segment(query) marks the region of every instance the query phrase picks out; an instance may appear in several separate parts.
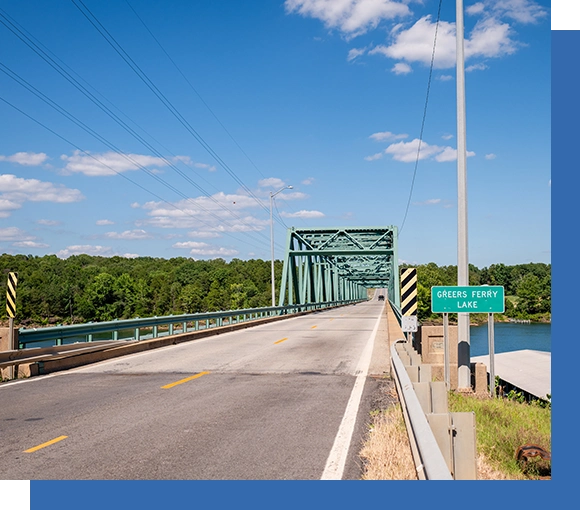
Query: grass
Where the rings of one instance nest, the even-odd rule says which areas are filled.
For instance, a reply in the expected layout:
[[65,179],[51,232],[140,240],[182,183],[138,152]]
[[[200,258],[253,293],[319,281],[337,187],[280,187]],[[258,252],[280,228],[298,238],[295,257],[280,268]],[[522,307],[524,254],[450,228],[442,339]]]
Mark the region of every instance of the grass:
[[476,439],[478,458],[478,463],[481,467],[482,475],[478,478],[495,479],[512,479],[519,480],[549,478],[551,473],[551,462],[537,457],[531,458],[521,464],[516,458],[517,448],[526,445],[537,445],[547,452],[551,452],[551,408],[534,404],[522,403],[512,399],[479,397],[453,392],[449,393],[449,412],[474,412],[476,417]]
[[417,478],[406,429],[400,405],[397,404],[384,410],[376,411],[371,414],[371,423],[366,441],[359,455],[363,462],[363,480],[416,480]]
[[[478,480],[529,480],[546,479],[551,477],[551,462],[536,456],[521,463],[515,458],[518,447],[526,445],[537,445],[547,452],[551,452],[551,406],[542,406],[535,403],[520,402],[516,399],[480,397],[470,394],[449,392],[449,412],[474,412],[476,417],[477,473]],[[382,407],[371,412],[369,429],[359,456],[362,462],[362,480],[417,480],[416,473],[404,419],[399,402]],[[389,390],[397,400],[396,391],[392,385]]]

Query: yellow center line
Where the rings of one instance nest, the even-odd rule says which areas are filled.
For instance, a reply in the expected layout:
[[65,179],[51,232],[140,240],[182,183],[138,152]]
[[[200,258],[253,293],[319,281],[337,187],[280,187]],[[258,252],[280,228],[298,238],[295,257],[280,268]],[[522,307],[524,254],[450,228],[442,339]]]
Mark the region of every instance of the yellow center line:
[[198,378],[204,375],[206,375],[210,373],[209,371],[205,371],[197,374],[172,383],[166,385],[161,387],[163,389],[168,389],[178,385]]
[[316,325],[315,325],[310,328],[313,329],[314,329],[318,326]]
[[46,447],[63,440],[67,438],[68,436],[63,435],[44,443],[26,450],[23,452],[27,453],[31,453]]
[[288,339],[288,337],[284,337],[286,338],[283,338],[275,342],[274,343],[274,344],[278,344],[283,342]]

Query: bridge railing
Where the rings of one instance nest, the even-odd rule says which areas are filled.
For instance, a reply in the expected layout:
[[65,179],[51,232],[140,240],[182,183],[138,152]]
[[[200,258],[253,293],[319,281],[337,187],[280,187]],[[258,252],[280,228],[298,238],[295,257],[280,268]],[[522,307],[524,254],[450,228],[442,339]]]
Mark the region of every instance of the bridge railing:
[[142,340],[184,333],[256,320],[268,317],[293,314],[327,308],[353,304],[365,300],[358,299],[318,303],[297,304],[292,305],[189,314],[119,320],[69,325],[61,325],[42,328],[22,328],[18,330],[18,349],[26,349],[32,347],[41,347],[58,346],[82,342],[90,342],[106,340]]

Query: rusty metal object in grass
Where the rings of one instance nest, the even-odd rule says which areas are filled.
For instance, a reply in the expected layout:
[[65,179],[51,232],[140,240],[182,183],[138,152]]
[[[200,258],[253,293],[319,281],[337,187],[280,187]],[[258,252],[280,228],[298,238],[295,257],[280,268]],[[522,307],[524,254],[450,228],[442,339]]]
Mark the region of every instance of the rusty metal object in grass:
[[[524,473],[539,475],[540,479],[549,479],[551,475],[551,453],[538,445],[528,444],[519,447],[516,451],[516,458],[520,465]],[[534,462],[537,457],[538,461]],[[531,459],[535,459],[530,463]]]
[[516,452],[516,459],[519,461],[527,461],[529,458],[538,457],[538,456],[545,460],[551,460],[551,453],[545,450],[541,447],[536,445],[523,445],[518,448]]

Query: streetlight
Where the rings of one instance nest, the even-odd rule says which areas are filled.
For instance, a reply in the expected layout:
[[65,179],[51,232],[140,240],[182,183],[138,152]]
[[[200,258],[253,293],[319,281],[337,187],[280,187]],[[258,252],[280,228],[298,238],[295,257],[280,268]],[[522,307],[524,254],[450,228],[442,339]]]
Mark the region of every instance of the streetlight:
[[274,242],[273,219],[273,200],[276,195],[283,191],[287,189],[293,189],[293,186],[289,185],[284,187],[280,189],[274,193],[270,192],[270,219],[271,241],[271,285],[272,303],[272,307],[276,306],[275,303],[275,285],[274,262]]

